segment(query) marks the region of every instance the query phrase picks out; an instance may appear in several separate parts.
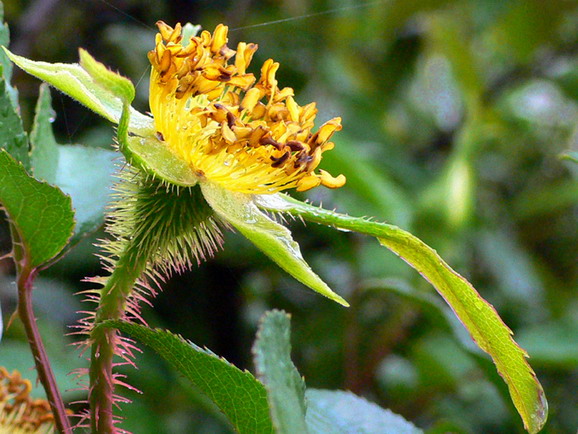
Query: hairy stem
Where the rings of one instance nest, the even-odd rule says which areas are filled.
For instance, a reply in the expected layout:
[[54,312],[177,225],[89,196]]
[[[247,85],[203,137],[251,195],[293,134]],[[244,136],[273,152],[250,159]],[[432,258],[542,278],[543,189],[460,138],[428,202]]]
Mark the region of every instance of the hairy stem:
[[[116,348],[117,331],[112,329],[94,329],[91,335],[92,345],[90,373],[90,397],[89,395],[92,433],[106,434],[114,432],[113,403],[114,397],[113,360]],[[133,242],[129,242],[116,263],[113,271],[101,291],[100,303],[96,315],[95,326],[105,320],[122,318],[126,308],[128,299],[131,294],[137,280],[145,271],[147,259],[139,250],[138,246]]]
[[33,282],[38,270],[27,265],[19,267],[19,274],[17,283],[18,287],[18,312],[21,320],[24,325],[29,343],[34,359],[39,379],[44,388],[54,416],[55,425],[59,432],[68,434],[72,432],[64,404],[45,350],[33,310],[32,299]]

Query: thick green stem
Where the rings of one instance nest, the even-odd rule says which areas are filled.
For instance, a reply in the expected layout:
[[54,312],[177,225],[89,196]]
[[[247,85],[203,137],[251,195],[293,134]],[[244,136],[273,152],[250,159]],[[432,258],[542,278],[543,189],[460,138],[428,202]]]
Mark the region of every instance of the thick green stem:
[[72,433],[65,407],[46,353],[33,311],[32,297],[33,282],[38,270],[25,265],[19,268],[18,284],[18,312],[21,320],[25,328],[29,343],[34,359],[39,379],[45,390],[54,417],[55,425],[59,432],[67,434]]
[[[92,345],[90,372],[90,404],[92,433],[106,434],[114,432],[113,405],[114,398],[113,363],[115,352],[115,342],[117,338],[117,331],[109,329],[95,329],[91,335]],[[95,325],[105,320],[121,318],[125,312],[128,299],[131,294],[137,280],[145,271],[147,259],[139,250],[138,246],[133,242],[129,242],[116,263],[113,271],[102,290],[99,307],[96,314]]]

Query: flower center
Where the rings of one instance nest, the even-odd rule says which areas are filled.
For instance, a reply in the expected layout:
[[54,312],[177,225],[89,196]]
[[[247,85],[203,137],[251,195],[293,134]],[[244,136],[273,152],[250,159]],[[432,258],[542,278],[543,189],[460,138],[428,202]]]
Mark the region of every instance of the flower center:
[[160,32],[156,37],[156,47],[148,55],[152,65],[150,97],[150,105],[158,135],[178,156],[186,161],[200,178],[221,184],[230,190],[254,194],[268,194],[291,188],[303,191],[321,185],[333,188],[341,187],[345,182],[345,176],[334,177],[322,170],[316,172],[323,152],[335,146],[329,140],[334,132],[341,129],[340,118],[334,118],[322,125],[316,133],[312,131],[317,110],[314,102],[302,107],[295,102],[293,89],[287,87],[279,89],[275,76],[279,64],[270,59],[262,65],[260,79],[255,83],[255,75],[245,72],[257,48],[256,44],[239,43],[236,52],[227,47],[227,26],[218,25],[212,35],[205,30],[199,36],[184,40],[180,23],[173,28],[160,21],[156,24]]

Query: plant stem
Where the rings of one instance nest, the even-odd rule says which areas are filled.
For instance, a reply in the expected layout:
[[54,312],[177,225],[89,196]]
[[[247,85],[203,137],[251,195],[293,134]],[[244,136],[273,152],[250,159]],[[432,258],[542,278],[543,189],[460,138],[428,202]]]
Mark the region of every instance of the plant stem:
[[[113,329],[94,329],[91,335],[92,345],[90,372],[90,396],[89,396],[92,433],[106,434],[114,432],[113,401],[114,397],[113,359],[116,349],[117,331]],[[129,242],[125,247],[105,285],[102,289],[100,303],[97,311],[94,326],[108,319],[121,319],[126,309],[128,299],[138,278],[142,275],[146,267],[147,259],[140,251],[134,242]]]
[[53,413],[55,424],[59,432],[67,434],[72,433],[65,407],[46,353],[33,311],[32,298],[33,282],[37,274],[38,270],[27,265],[25,265],[19,268],[18,284],[18,312],[21,320],[24,325],[35,363],[39,379],[44,388]]

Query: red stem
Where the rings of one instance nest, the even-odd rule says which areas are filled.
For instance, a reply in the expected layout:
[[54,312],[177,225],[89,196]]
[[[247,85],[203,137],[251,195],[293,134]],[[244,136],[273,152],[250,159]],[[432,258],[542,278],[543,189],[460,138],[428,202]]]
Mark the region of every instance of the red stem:
[[68,434],[72,432],[64,404],[59,390],[46,352],[38,328],[32,305],[32,297],[33,283],[38,271],[36,268],[31,269],[27,264],[19,269],[18,284],[18,312],[21,320],[24,325],[35,363],[39,379],[45,390],[49,404],[52,410],[56,427],[60,433]]

